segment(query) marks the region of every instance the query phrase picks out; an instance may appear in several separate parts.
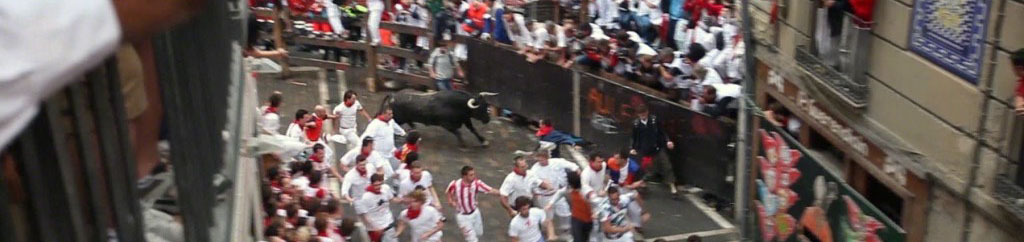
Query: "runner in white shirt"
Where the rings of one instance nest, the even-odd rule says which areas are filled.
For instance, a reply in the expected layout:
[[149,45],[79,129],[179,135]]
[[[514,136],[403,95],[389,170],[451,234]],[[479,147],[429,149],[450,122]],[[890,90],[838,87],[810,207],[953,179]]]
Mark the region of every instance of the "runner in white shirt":
[[339,165],[343,172],[348,172],[352,166],[357,157],[361,155],[366,156],[367,163],[374,167],[375,173],[380,173],[389,179],[394,175],[394,171],[391,166],[385,159],[382,154],[373,149],[374,141],[371,139],[365,139],[360,143],[362,143],[360,148],[351,150],[344,155],[340,160]]
[[338,122],[339,134],[331,137],[333,141],[347,145],[347,150],[351,150],[358,147],[359,137],[357,130],[357,126],[358,114],[362,114],[368,121],[372,119],[357,99],[358,95],[354,91],[348,90],[343,95],[343,102],[335,107],[332,112],[337,118]]
[[371,174],[374,174],[374,170],[373,166],[368,164],[365,156],[360,155],[356,160],[356,168],[347,172],[343,179],[340,193],[341,197],[351,202],[355,202],[357,198],[361,198],[370,183]]
[[581,191],[587,199],[591,199],[595,197],[603,197],[607,195],[605,191],[609,183],[608,175],[606,168],[605,159],[602,154],[596,153],[590,155],[588,168],[584,168],[580,175],[582,187]]
[[394,242],[398,241],[394,225],[394,218],[390,208],[390,202],[401,202],[398,198],[394,196],[394,190],[383,182],[383,176],[379,174],[373,174],[370,179],[371,183],[366,189],[366,191],[362,196],[354,205],[355,211],[367,229],[372,241]]
[[532,200],[525,196],[516,197],[515,204],[517,213],[511,220],[509,225],[508,236],[512,238],[513,241],[524,242],[540,242],[545,241],[541,232],[541,224],[546,220],[545,213],[542,209],[531,207]]
[[276,91],[268,98],[268,105],[260,107],[261,115],[258,121],[258,125],[262,133],[267,134],[276,135],[280,134],[279,130],[280,126],[280,116],[278,113],[278,108],[282,103],[282,94]]
[[468,242],[477,242],[479,236],[483,236],[483,229],[482,220],[477,205],[477,193],[485,193],[497,195],[498,191],[493,189],[482,181],[478,180],[474,169],[470,166],[464,166],[461,170],[462,178],[450,182],[446,191],[447,197],[450,205],[456,208],[457,213],[456,218],[457,223],[464,236],[464,240]]
[[513,207],[517,198],[521,196],[532,197],[532,190],[540,186],[550,186],[532,174],[528,173],[528,165],[525,157],[517,156],[514,160],[513,172],[509,173],[505,178],[499,189],[502,204],[509,212],[510,216],[515,216],[519,213],[518,210]]
[[393,120],[393,112],[390,107],[383,107],[383,109],[377,116],[377,118],[372,120],[368,125],[361,137],[364,141],[367,137],[372,137],[374,141],[374,150],[378,151],[392,166],[392,168],[397,168],[399,161],[394,158],[394,151],[396,150],[394,138],[394,135],[403,136],[407,133]]
[[295,139],[304,143],[308,142],[304,129],[308,124],[313,115],[304,109],[300,109],[296,112],[294,122],[290,123],[286,130],[285,136]]
[[633,203],[630,196],[619,194],[618,188],[612,187],[608,189],[608,198],[599,208],[599,214],[598,219],[601,224],[602,235],[601,241],[612,242],[632,242],[634,225],[627,216],[628,209],[628,205]]
[[538,152],[535,156],[537,160],[529,172],[552,186],[544,190],[543,188],[534,189],[538,204],[544,204],[553,203],[553,210],[547,210],[547,221],[545,221],[549,237],[555,238],[555,232],[554,218],[558,216],[558,224],[557,228],[561,235],[571,227],[570,220],[571,212],[568,203],[565,199],[557,199],[556,192],[560,189],[564,188],[568,185],[567,181],[566,170],[573,172],[579,172],[579,166],[562,158],[549,158],[550,155],[546,152]]
[[409,202],[409,208],[404,210],[400,214],[396,234],[400,235],[405,231],[406,227],[411,227],[412,242],[436,242],[441,241],[442,233],[441,229],[444,227],[444,220],[443,216],[439,210],[432,206],[425,206],[428,202],[428,195],[420,190],[409,194],[408,198]]
[[419,188],[423,189],[427,195],[426,204],[433,206],[437,208],[441,208],[439,200],[435,190],[432,185],[432,176],[429,171],[425,171],[417,164],[412,164],[407,166],[406,172],[399,173],[398,184],[398,196],[406,199],[406,202],[409,202],[409,195]]

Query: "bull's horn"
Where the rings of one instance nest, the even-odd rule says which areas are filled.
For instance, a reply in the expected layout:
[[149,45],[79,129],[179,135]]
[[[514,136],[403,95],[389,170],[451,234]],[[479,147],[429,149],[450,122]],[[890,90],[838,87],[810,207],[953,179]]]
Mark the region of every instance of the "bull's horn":
[[472,98],[468,100],[467,105],[468,107],[472,109],[476,109],[480,107],[480,106],[476,104],[475,99]]
[[484,92],[480,92],[479,95],[484,96],[495,96],[499,94],[500,93]]

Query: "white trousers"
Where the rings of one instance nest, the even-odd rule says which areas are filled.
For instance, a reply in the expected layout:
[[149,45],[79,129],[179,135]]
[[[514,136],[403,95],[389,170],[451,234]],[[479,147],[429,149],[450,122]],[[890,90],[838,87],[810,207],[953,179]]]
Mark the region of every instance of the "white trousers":
[[369,18],[367,23],[368,31],[371,38],[372,44],[376,44],[380,43],[381,38],[379,28],[380,23],[383,11],[383,9],[377,9],[371,8],[369,11]]
[[346,145],[345,152],[359,147],[361,141],[360,140],[357,130],[354,128],[350,128],[348,129],[339,129],[339,134],[332,136],[331,139],[332,141]]
[[482,221],[479,209],[469,214],[462,214],[460,213],[456,215],[456,220],[457,224],[464,236],[464,241],[471,242],[477,242],[479,237],[483,235],[483,230]]

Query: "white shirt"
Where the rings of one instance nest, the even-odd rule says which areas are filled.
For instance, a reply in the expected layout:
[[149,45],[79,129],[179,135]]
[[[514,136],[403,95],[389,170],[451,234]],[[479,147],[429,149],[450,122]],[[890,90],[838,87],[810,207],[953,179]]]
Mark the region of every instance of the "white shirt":
[[334,115],[338,116],[339,124],[339,130],[350,129],[355,129],[357,125],[358,110],[363,110],[363,108],[359,101],[355,101],[351,107],[346,107],[344,103],[338,104],[333,110]]
[[369,224],[366,225],[368,230],[380,230],[385,228],[394,222],[394,218],[390,208],[390,201],[394,196],[394,192],[390,186],[382,184],[380,194],[377,194],[369,192],[364,193],[359,200],[355,201],[354,208],[357,214],[361,216],[365,215],[366,219]]
[[[389,163],[380,153],[375,150],[374,149],[366,159],[367,164],[373,167],[377,171],[381,171],[386,179],[390,177],[394,174],[394,171]],[[350,167],[354,165],[357,157],[361,154],[361,148],[357,147],[347,152],[340,160],[339,164],[345,167]]]
[[729,84],[716,84],[712,85],[716,91],[716,101],[720,100],[725,97],[731,97],[735,98],[741,96],[742,86],[735,84]]
[[279,130],[280,126],[280,115],[276,113],[265,112],[266,107],[261,107],[259,111],[263,112],[260,117],[257,124],[263,131],[269,134],[280,134],[278,130]]
[[385,158],[390,158],[394,156],[395,147],[394,136],[396,135],[403,136],[407,133],[392,119],[387,122],[385,122],[375,118],[368,124],[366,129],[360,139],[361,141],[367,137],[372,137],[374,141],[374,150],[380,152],[381,156]]
[[302,125],[292,122],[293,123],[290,123],[286,131],[285,137],[286,136],[292,138],[299,141],[303,141],[303,142],[307,140],[305,133],[302,127]]
[[542,181],[528,171],[526,176],[521,176],[512,171],[504,179],[499,189],[500,194],[507,197],[509,205],[514,205],[515,199],[521,196],[532,197],[531,190],[539,186]]
[[619,14],[618,7],[614,0],[597,0],[593,5],[591,13],[595,13],[597,16],[595,23],[602,26],[617,26],[617,21]]
[[419,240],[423,235],[436,227],[438,222],[440,222],[443,216],[435,207],[423,205],[419,215],[414,219],[409,219],[407,215],[408,213],[408,209],[404,210],[400,213],[400,219],[406,223],[411,230],[412,240],[414,242],[431,242],[440,241],[443,232],[439,230],[433,234],[426,240]]
[[543,240],[541,233],[540,225],[546,218],[546,214],[542,209],[536,208],[530,208],[527,218],[518,214],[510,221],[508,235],[511,237],[516,237],[521,242],[538,242]]
[[606,163],[602,163],[600,171],[594,171],[590,166],[583,168],[580,176],[581,180],[582,190],[581,192],[585,195],[592,192],[594,193],[589,196],[594,196],[599,192],[605,190],[608,184],[607,174]]
[[[74,81],[82,80],[82,74],[95,67],[116,51],[121,41],[121,31],[118,19],[110,0],[90,0],[76,1],[72,4],[66,1],[50,0],[33,0],[31,1],[6,1],[0,5],[0,52],[0,93],[0,134],[0,149],[4,149],[30,122],[36,115],[40,102]],[[45,20],[38,19],[45,15]]]
[[574,163],[568,161],[562,158],[548,158],[548,166],[544,166],[539,162],[535,163],[529,171],[528,173],[531,173],[538,178],[547,182],[553,187],[549,190],[535,189],[536,193],[540,193],[543,195],[547,195],[553,193],[558,189],[562,188],[568,185],[565,169],[568,169],[575,172],[579,170],[579,167]]
[[[413,191],[414,191],[417,186],[421,186],[428,190],[432,187],[432,176],[430,172],[426,171],[422,171],[421,177],[419,181],[412,181],[411,177],[407,169],[405,173],[400,173],[398,185],[398,197],[404,197]],[[428,204],[432,203],[432,196],[428,195],[426,203]]]
[[383,0],[367,0],[366,3],[369,10],[374,11],[380,11],[384,10],[385,5]]
[[547,30],[543,26],[543,24],[535,23],[535,29],[533,32],[533,48],[539,49],[547,47],[546,41],[548,43],[550,36]]
[[356,200],[362,197],[365,192],[366,187],[370,185],[370,177],[375,171],[372,165],[367,164],[365,176],[361,176],[357,169],[354,168],[348,171],[344,176],[342,183],[342,187],[340,192],[342,197],[349,196]]

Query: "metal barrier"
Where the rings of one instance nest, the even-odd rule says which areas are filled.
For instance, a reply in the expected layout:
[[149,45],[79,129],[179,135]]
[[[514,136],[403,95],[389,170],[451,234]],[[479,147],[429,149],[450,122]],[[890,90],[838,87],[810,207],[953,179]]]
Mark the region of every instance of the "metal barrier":
[[[46,100],[30,125],[4,153],[9,155],[2,158],[4,172],[0,173],[0,185],[5,191],[0,192],[1,214],[5,215],[0,226],[5,241],[105,241],[112,231],[118,241],[142,241],[144,225],[137,200],[138,195],[135,188],[135,163],[126,126],[124,107],[114,60],[108,62],[85,76],[85,82],[73,84]],[[62,231],[55,233],[49,230],[56,228]],[[8,196],[13,193],[27,196]],[[20,207],[25,210],[7,210]]]
[[735,122],[716,119],[702,113],[691,110],[678,103],[664,99],[662,94],[641,85],[565,68],[546,62],[531,63],[514,51],[506,49],[478,40],[471,40],[467,42],[470,59],[485,60],[503,60],[499,62],[477,61],[468,63],[469,89],[476,91],[500,92],[493,99],[495,105],[534,120],[545,119],[553,120],[556,129],[570,131],[597,145],[601,151],[616,152],[629,146],[635,106],[646,105],[653,114],[657,115],[670,140],[677,144],[675,149],[666,152],[668,160],[672,161],[677,183],[697,185],[706,192],[724,200],[733,200],[733,184],[726,178],[734,173],[734,151],[730,146],[735,136]]

